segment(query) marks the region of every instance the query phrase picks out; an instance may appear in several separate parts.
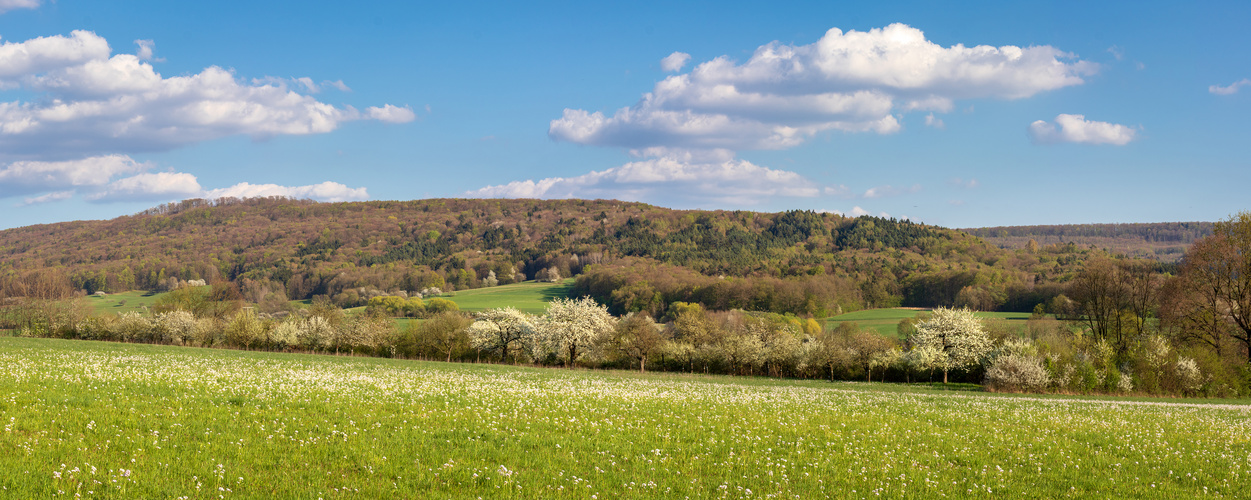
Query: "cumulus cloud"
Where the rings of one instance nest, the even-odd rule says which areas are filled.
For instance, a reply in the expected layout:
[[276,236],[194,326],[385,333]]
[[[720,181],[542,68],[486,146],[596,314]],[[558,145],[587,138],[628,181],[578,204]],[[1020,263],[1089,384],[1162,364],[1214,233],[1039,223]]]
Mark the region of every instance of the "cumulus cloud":
[[1237,93],[1241,87],[1251,85],[1251,79],[1245,79],[1245,78],[1227,86],[1211,85],[1208,89],[1210,93],[1217,95],[1231,95]]
[[1084,115],[1061,114],[1056,117],[1053,124],[1042,120],[1031,123],[1028,130],[1029,135],[1034,142],[1040,144],[1050,144],[1066,142],[1073,143],[1126,145],[1135,138],[1136,132],[1133,128],[1123,125],[1104,122],[1086,120]]
[[929,113],[925,118],[925,124],[926,126],[938,129],[945,129],[945,125],[944,121],[940,118],[935,117],[934,113]]
[[0,0],[0,14],[10,10],[21,9],[34,9],[39,7],[41,3],[41,0]]
[[[0,155],[13,159],[35,159],[46,160],[93,156],[104,153],[158,151],[232,135],[246,135],[256,138],[331,132],[344,122],[368,118],[395,124],[412,120],[411,109],[387,105],[368,108],[363,112],[351,107],[336,107],[306,95],[318,86],[309,79],[243,82],[230,71],[213,65],[197,74],[165,78],[146,61],[152,56],[152,42],[140,39],[138,54],[111,54],[107,41],[94,33],[76,30],[69,36],[53,36],[0,45],[0,84],[42,94],[41,99],[0,103]],[[339,81],[331,86],[345,87]]]
[[310,199],[326,202],[359,201],[370,199],[365,187],[352,188],[340,183],[327,181],[319,184],[300,186],[284,186],[273,184],[251,184],[244,182],[229,187],[210,190],[205,192],[203,197],[211,199],[226,197],[244,198],[267,197],[278,196],[301,199]]
[[141,39],[133,41],[139,47],[135,55],[139,59],[143,61],[153,60],[155,44],[153,40],[149,39]]
[[679,52],[674,52],[661,60],[661,67],[663,71],[670,72],[676,72],[682,69],[690,58],[690,54]]
[[5,197],[71,188],[97,187],[106,185],[116,176],[141,172],[148,170],[150,165],[138,162],[126,155],[108,155],[75,160],[50,162],[40,161],[19,161],[0,167],[0,197]]
[[371,107],[367,108],[368,117],[388,123],[407,123],[414,120],[416,116],[410,107],[399,107],[388,104],[381,107]]
[[251,184],[244,182],[225,188],[204,190],[194,174],[178,172],[149,172],[155,165],[135,161],[127,155],[107,155],[75,160],[50,162],[38,161],[17,161],[0,167],[0,198],[25,195],[23,206],[65,200],[81,194],[83,199],[94,202],[151,201],[173,200],[198,197],[203,198],[235,197],[240,198],[280,196],[330,202],[368,200],[369,196],[365,187],[351,188],[339,183],[331,182],[301,186],[285,186],[273,184]]
[[634,201],[655,202],[692,207],[714,204],[758,204],[772,197],[816,197],[824,191],[821,186],[795,172],[765,168],[737,158],[727,152],[697,152],[675,151],[661,156],[627,163],[622,166],[571,177],[554,177],[538,180],[513,181],[507,184],[489,186],[466,193],[473,197],[502,198],[608,198]]
[[157,173],[145,173],[117,180],[109,184],[99,191],[85,196],[86,200],[98,202],[136,201],[149,201],[179,199],[196,197],[203,191],[196,178],[193,174],[170,172],[161,172]]
[[901,129],[895,113],[919,110],[950,112],[955,100],[973,98],[1020,99],[1042,92],[1084,83],[1082,77],[1095,71],[1097,66],[1049,46],[1022,47],[956,46],[943,47],[926,40],[921,31],[900,23],[866,32],[830,30],[814,44],[796,46],[775,42],[759,47],[747,62],[739,64],[724,56],[700,64],[688,73],[671,76],[660,82],[635,105],[609,114],[569,108],[549,126],[549,135],[556,140],[595,145],[643,148],[655,146],[745,149],[780,149],[794,146],[823,131],[892,133]]

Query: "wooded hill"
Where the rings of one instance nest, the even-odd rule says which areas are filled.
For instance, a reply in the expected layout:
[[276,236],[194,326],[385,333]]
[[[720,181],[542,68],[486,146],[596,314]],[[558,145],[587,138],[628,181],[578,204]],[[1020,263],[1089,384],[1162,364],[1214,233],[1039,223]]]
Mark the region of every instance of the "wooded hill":
[[1171,222],[1165,223],[1088,224],[1060,225],[1010,226],[966,229],[961,230],[1002,248],[1025,249],[1031,240],[1040,245],[1072,243],[1081,246],[1090,246],[1133,257],[1154,259],[1166,262],[1174,262],[1181,259],[1191,244],[1200,239],[1212,235],[1214,224],[1210,222]]
[[549,276],[579,276],[574,292],[593,295],[618,313],[644,309],[661,318],[674,301],[699,302],[712,309],[745,309],[822,316],[865,307],[967,305],[983,310],[1027,310],[1061,293],[1063,285],[1094,251],[1078,245],[1044,245],[1035,249],[1007,250],[960,231],[899,220],[798,211],[775,213],[673,210],[639,203],[599,200],[544,200],[446,199],[329,203],[278,199],[189,200],[106,221],[82,221],[24,227],[0,232],[0,294],[19,294],[18,283],[35,270],[51,269],[64,274],[76,289],[107,292],[168,287],[171,281],[203,279],[211,283],[233,281],[248,298],[251,290],[279,291],[292,300],[325,294],[344,306],[361,302],[363,289],[387,292],[435,287],[461,289]]

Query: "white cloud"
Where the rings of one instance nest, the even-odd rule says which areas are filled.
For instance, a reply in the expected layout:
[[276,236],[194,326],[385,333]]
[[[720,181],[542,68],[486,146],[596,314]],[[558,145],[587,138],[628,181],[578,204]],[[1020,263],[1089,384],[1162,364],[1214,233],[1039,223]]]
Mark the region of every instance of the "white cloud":
[[931,113],[926,116],[925,121],[925,125],[933,128],[940,129],[945,129],[945,124],[943,120],[939,118],[935,117],[933,113]]
[[1229,95],[1237,93],[1241,87],[1251,85],[1251,79],[1245,79],[1245,78],[1226,86],[1213,85],[1209,86],[1209,92],[1216,95]]
[[333,81],[324,81],[322,85],[334,88],[342,92],[351,92],[351,89],[341,80],[337,80]]
[[39,7],[41,3],[41,0],[0,0],[0,14],[10,10],[19,9],[34,9]]
[[107,155],[76,160],[51,162],[35,161],[18,161],[0,167],[0,198],[27,195],[22,206],[64,200],[80,194],[88,201],[99,202],[176,200],[195,197],[208,198],[232,197],[243,198],[276,196],[332,202],[365,200],[370,198],[365,187],[351,188],[339,183],[331,182],[301,186],[285,186],[273,184],[251,184],[244,182],[225,188],[204,191],[193,174],[169,171],[150,173],[154,165],[138,162],[125,155]]
[[0,45],[0,80],[7,84],[16,84],[15,78],[78,65],[107,58],[110,52],[107,42],[93,33],[79,30],[72,32],[69,37],[61,36],[41,37],[18,43],[5,42]]
[[105,186],[116,176],[141,172],[149,169],[150,165],[137,162],[125,155],[107,155],[76,160],[51,162],[37,161],[19,161],[0,167],[0,197],[28,194],[71,188]]
[[748,61],[740,65],[723,56],[698,65],[688,73],[671,76],[660,82],[634,106],[617,110],[611,115],[570,108],[550,124],[549,135],[556,140],[595,145],[643,148],[655,146],[745,149],[776,149],[792,147],[823,131],[892,133],[901,129],[895,113],[922,110],[949,112],[957,99],[972,98],[1019,99],[1050,90],[1083,83],[1082,77],[1098,68],[1050,46],[1020,47],[962,46],[942,47],[925,39],[923,32],[900,23],[864,32],[832,30],[814,44],[795,46],[775,42],[759,47]]
[[85,196],[86,200],[98,202],[138,201],[149,201],[179,199],[194,197],[198,196],[202,190],[195,176],[187,173],[165,172],[145,173],[117,180],[109,184],[102,190]]
[[879,186],[868,189],[862,195],[863,198],[871,199],[876,198],[896,196],[904,194],[909,194],[918,192],[922,189],[919,183],[908,187],[896,187],[889,185]]
[[367,107],[368,117],[388,123],[407,123],[413,121],[416,116],[410,107],[399,107],[387,104],[382,107]]
[[1034,121],[1029,127],[1028,132],[1034,142],[1040,144],[1048,144],[1066,142],[1075,143],[1125,145],[1135,139],[1136,131],[1132,128],[1127,126],[1105,122],[1093,121],[1087,121],[1083,115],[1059,114],[1052,124],[1042,120]]
[[25,206],[63,200],[71,198],[76,193],[73,189],[66,191],[59,191],[47,193],[36,197],[25,197],[23,203],[17,206]]
[[[374,119],[391,123],[411,122],[411,110],[390,105],[366,108],[365,112],[324,103],[294,89],[310,92],[318,87],[311,79],[239,81],[232,72],[213,65],[197,74],[165,78],[143,59],[152,56],[150,41],[139,40],[139,55],[119,54],[111,56],[106,40],[91,32],[75,31],[69,36],[53,36],[0,45],[0,84],[25,88],[43,95],[28,102],[0,102],[0,156],[15,159],[62,159],[116,152],[158,151],[232,135],[246,135],[258,138],[331,132],[348,120]],[[340,81],[331,86],[344,87]]]
[[679,52],[674,52],[661,60],[661,67],[663,71],[670,72],[675,72],[680,71],[691,57],[690,54]]
[[210,199],[226,197],[243,198],[266,197],[279,196],[300,199],[310,199],[326,202],[359,201],[370,199],[365,187],[352,188],[340,183],[327,181],[319,184],[300,186],[284,186],[273,184],[262,184],[256,185],[245,182],[228,187],[210,190],[203,193],[203,197]]
[[622,166],[571,177],[555,177],[538,180],[513,181],[507,184],[490,186],[467,192],[468,196],[490,198],[602,198],[663,203],[667,206],[698,207],[734,205],[754,205],[775,197],[816,197],[824,191],[821,186],[795,172],[765,168],[733,157],[732,153],[707,151],[700,152],[674,151],[662,156],[628,163]]
[[139,47],[135,54],[138,59],[144,61],[153,60],[154,52],[154,41],[150,39],[140,39],[133,42]]

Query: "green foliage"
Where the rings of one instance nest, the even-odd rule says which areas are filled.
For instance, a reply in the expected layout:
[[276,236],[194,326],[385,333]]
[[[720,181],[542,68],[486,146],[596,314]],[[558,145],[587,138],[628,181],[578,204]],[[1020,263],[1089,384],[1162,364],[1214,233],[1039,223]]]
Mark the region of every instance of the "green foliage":
[[[337,357],[7,338],[0,339],[0,371],[23,375],[0,379],[0,391],[20,397],[4,407],[0,446],[21,452],[0,454],[7,496],[44,499],[70,490],[107,498],[162,498],[224,496],[280,498],[331,497],[348,484],[354,497],[387,498],[399,491],[440,498],[485,497],[603,498],[716,497],[727,491],[792,498],[880,491],[885,498],[968,497],[975,483],[1005,497],[1187,497],[1204,488],[1215,497],[1239,497],[1249,448],[1244,410],[1213,405],[1182,407],[1001,397],[972,393],[954,395],[898,386],[807,382],[594,372]],[[900,481],[900,456],[931,481]],[[75,439],[48,439],[44,433],[61,431]],[[274,466],[276,458],[297,466]],[[1119,467],[1091,467],[1105,462]]]

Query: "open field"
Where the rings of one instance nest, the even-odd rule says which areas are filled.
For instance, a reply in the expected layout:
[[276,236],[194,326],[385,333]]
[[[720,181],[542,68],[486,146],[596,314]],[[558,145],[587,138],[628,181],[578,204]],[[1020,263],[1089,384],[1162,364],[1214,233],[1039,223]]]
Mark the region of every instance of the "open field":
[[493,308],[512,307],[530,314],[542,314],[546,311],[547,303],[554,299],[567,297],[572,289],[573,279],[567,279],[559,283],[544,283],[532,281],[492,287],[463,290],[444,297],[457,303],[462,310],[475,312]]
[[0,338],[0,485],[7,496],[34,498],[80,495],[99,498],[318,497],[650,498],[837,497],[1150,497],[1242,497],[1251,467],[1251,407],[1231,405],[1172,405],[927,393],[899,387],[884,393],[874,385],[581,371],[215,350],[95,342]]
[[[832,329],[845,322],[854,322],[862,328],[871,329],[890,337],[898,337],[897,326],[900,320],[914,317],[924,311],[919,309],[909,308],[884,308],[856,311],[824,319],[826,329]],[[976,316],[981,318],[1005,320],[1010,326],[1014,327],[1019,331],[1023,331],[1030,314],[1017,312],[975,312]]]
[[151,307],[163,293],[146,291],[129,291],[108,295],[103,297],[89,296],[84,299],[89,303],[96,314],[113,314],[134,311],[142,312],[145,307]]

